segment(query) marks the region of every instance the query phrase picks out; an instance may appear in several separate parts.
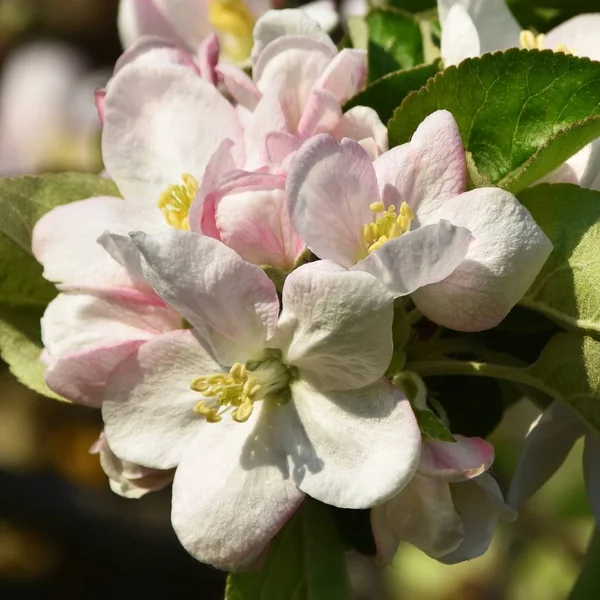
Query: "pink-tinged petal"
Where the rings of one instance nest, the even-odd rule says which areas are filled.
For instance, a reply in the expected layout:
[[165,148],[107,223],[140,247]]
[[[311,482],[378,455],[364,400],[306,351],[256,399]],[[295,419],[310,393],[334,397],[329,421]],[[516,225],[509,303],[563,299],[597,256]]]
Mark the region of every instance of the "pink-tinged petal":
[[587,429],[569,406],[555,401],[550,406],[532,426],[523,444],[516,469],[512,479],[507,502],[516,509],[520,508],[528,498],[541,488],[563,463],[577,439],[586,433]]
[[442,27],[441,36],[441,55],[443,62],[446,67],[458,64],[467,58],[476,57],[482,53],[481,48],[480,36],[474,22],[465,8],[460,4],[455,4],[448,12]]
[[585,484],[589,503],[592,512],[597,522],[600,517],[600,475],[598,467],[600,458],[600,437],[593,431],[589,430],[586,434],[585,439],[583,458],[583,467]]
[[350,138],[362,143],[372,141],[376,144],[376,152],[369,152],[370,160],[375,160],[380,154],[388,149],[388,143],[387,130],[375,111],[371,107],[357,106],[343,114],[342,118],[331,133],[337,139]]
[[179,35],[185,40],[189,48],[196,49],[202,42],[205,37],[213,33],[212,26],[209,19],[209,3],[205,1],[193,0],[161,0],[163,10]]
[[358,260],[364,250],[361,236],[362,226],[372,221],[373,214],[369,209],[370,204],[379,200],[377,182],[371,161],[366,153],[358,143],[348,139],[338,143],[330,136],[322,134],[307,140],[295,154],[290,166],[286,189],[293,226],[307,245],[319,258],[332,260],[345,267],[350,267]]
[[106,88],[95,90],[94,98],[100,124],[102,126],[104,122],[104,100],[105,102]]
[[[149,285],[145,281],[141,261],[141,256],[137,247],[129,236],[125,236],[117,235],[106,231],[98,238],[97,242],[112,258],[115,261],[124,268],[131,278],[136,284],[136,288]],[[84,287],[80,286],[74,289],[87,289]],[[106,288],[102,288],[102,292],[105,293]],[[161,303],[163,301],[156,297]]]
[[408,295],[423,287],[446,279],[462,262],[467,254],[473,238],[469,230],[463,227],[456,227],[446,221],[440,221],[439,223],[418,228],[389,241],[352,267],[353,270],[359,270],[368,272],[384,284],[397,297]]
[[271,92],[277,92],[286,120],[289,132],[295,132],[299,123],[310,94],[317,81],[336,54],[329,45],[307,37],[297,36],[287,36],[278,39],[269,44],[261,54],[253,70],[253,74],[257,87],[262,93]]
[[158,207],[148,206],[144,211],[140,207],[118,198],[108,197],[97,197],[59,206],[44,215],[35,225],[32,236],[32,251],[37,260],[43,265],[45,278],[56,283],[84,286],[88,285],[97,287],[110,286],[131,286],[135,284],[131,277],[95,240],[107,229],[117,234],[126,234],[132,230],[142,229],[150,233],[156,233],[167,228]]
[[285,455],[279,452],[274,439],[273,419],[268,408],[256,407],[250,419],[244,423],[237,423],[226,417],[217,425],[211,425],[200,432],[183,454],[176,472],[173,488],[172,521],[176,534],[187,551],[198,560],[223,569],[242,568],[257,558],[302,502],[304,495],[296,486],[286,464]]
[[339,17],[335,2],[331,0],[314,0],[301,5],[302,11],[319,24],[320,28],[327,32],[333,31],[337,26],[339,22]]
[[217,358],[226,366],[263,355],[264,341],[275,331],[279,310],[279,302],[274,286],[266,274],[258,267],[245,262],[232,250],[217,240],[191,232],[175,230],[157,236],[146,236],[139,232],[133,237],[143,256],[143,269],[146,277],[161,297],[193,325],[200,334],[210,345]]
[[130,341],[149,339],[155,335],[181,327],[181,322],[178,316],[163,304],[157,304],[155,296],[134,290],[125,290],[113,289],[107,294],[103,293],[93,294],[61,293],[49,304],[41,321],[43,343],[51,357],[55,359],[78,352],[111,346]]
[[298,368],[301,377],[321,391],[354,389],[373,383],[383,376],[391,359],[393,347],[391,333],[391,326],[393,318],[393,299],[391,294],[369,274],[356,271],[348,271],[328,261],[318,261],[299,267],[288,276],[283,287],[282,300],[283,309],[280,316],[276,336],[273,341],[283,352],[284,361]]
[[171,23],[157,0],[120,0],[117,24],[121,42],[124,48],[128,48],[141,38],[145,36],[156,36],[168,39],[180,45],[186,44]]
[[[466,169],[465,154],[459,130],[452,114],[444,109],[431,114],[419,125],[410,142],[410,150],[415,152],[412,165],[410,161],[411,152],[407,157],[405,150],[392,151],[391,156],[383,155],[375,166],[381,190],[387,186],[395,187],[401,195],[401,200],[407,202],[413,209],[421,222],[431,222],[437,218],[444,218],[437,214],[446,200],[464,192],[466,188]],[[396,154],[400,155],[401,160],[395,169],[392,162]],[[410,184],[403,183],[405,178],[409,178]],[[411,173],[407,173],[404,169],[410,169]]]
[[200,393],[191,390],[190,383],[199,376],[222,372],[222,368],[206,351],[192,330],[181,330],[156,336],[141,346],[137,352],[128,356],[109,377],[102,407],[102,412],[107,440],[111,448],[121,459],[148,467],[159,469],[171,469],[177,465],[183,453],[189,446],[197,433],[214,426],[195,413],[193,407],[204,398]]
[[544,42],[544,47],[553,50],[560,45],[566,46],[571,52],[577,56],[587,57],[596,61],[600,60],[600,47],[598,43],[598,33],[600,30],[600,14],[595,13],[593,14],[582,14],[569,19],[547,33]]
[[473,22],[481,42],[480,53],[491,52],[519,46],[519,35],[522,28],[509,9],[505,0],[438,0],[438,8],[442,30],[448,27],[447,23],[448,15],[455,5],[461,5],[466,9]]
[[373,165],[376,174],[382,200],[387,208],[392,205],[399,207],[403,202],[407,202],[414,211],[419,201],[420,197],[419,156],[415,150],[407,143],[391,149],[375,159]]
[[455,550],[437,559],[446,564],[453,564],[479,557],[487,551],[492,539],[499,519],[510,521],[516,519],[516,513],[504,504],[502,494],[496,481],[486,472],[471,480],[451,485],[451,492],[456,510],[461,516],[463,526],[464,538],[462,544]]
[[135,352],[141,344],[145,343],[147,336],[143,339],[126,341],[79,351],[59,357],[48,369],[45,374],[45,382],[51,390],[63,397],[76,403],[89,407],[100,408],[108,379],[113,370],[131,354]]
[[213,32],[205,38],[198,49],[198,62],[201,76],[204,80],[213,85],[217,85],[218,79],[218,75],[216,69],[219,58],[220,46],[218,38]]
[[337,507],[358,509],[371,507],[382,503],[400,491],[412,478],[418,465],[421,442],[420,432],[408,401],[389,382],[382,380],[370,386],[353,391],[320,393],[304,382],[300,380],[292,384],[292,401],[277,410],[275,433],[278,447],[287,452],[294,481],[301,490],[318,500]]
[[328,133],[334,129],[342,117],[341,107],[336,98],[330,93],[324,90],[315,89],[309,96],[298,125],[297,130],[297,136],[302,139],[307,138],[317,133]]
[[259,92],[251,78],[241,69],[232,65],[223,64],[216,66],[216,72],[221,78],[225,87],[236,103],[243,106],[249,110],[254,110],[261,97],[261,93]]
[[279,189],[271,189],[251,191],[241,189],[221,197],[216,208],[216,224],[219,231],[221,241],[234,250],[245,260],[256,265],[270,265],[284,272],[291,271],[298,256],[302,252],[304,245],[293,229],[290,220],[285,192]]
[[333,59],[319,79],[316,85],[319,88],[327,91],[333,95],[341,105],[343,104],[363,88],[366,80],[366,50],[345,48]]
[[337,49],[329,37],[314,19],[307,15],[304,11],[297,9],[270,10],[257,21],[254,31],[254,44],[251,57],[254,71],[256,63],[266,46],[281,37],[294,36],[301,36],[308,37],[328,46],[333,54],[337,53]]
[[275,131],[268,134],[265,139],[265,145],[269,162],[273,164],[281,164],[300,147],[301,141],[298,137],[285,132]]
[[182,174],[190,174],[200,181],[210,158],[224,139],[241,140],[241,130],[234,108],[216,89],[187,68],[168,64],[152,64],[136,61],[123,68],[111,81],[108,87],[102,143],[104,161],[107,169],[122,193],[128,200],[154,206],[168,186],[180,184]]
[[391,563],[402,541],[408,542],[433,558],[437,558],[455,550],[463,540],[463,530],[461,518],[455,509],[448,482],[421,476],[417,474],[400,493],[384,504],[371,510],[371,524],[378,555],[386,565]]
[[90,453],[99,454],[100,465],[109,479],[109,484],[112,491],[120,496],[131,499],[138,499],[153,491],[159,490],[167,486],[172,482],[174,473],[170,470],[166,471],[151,469],[122,460],[113,453],[109,446],[103,433],[102,433],[97,443],[90,449]]
[[474,478],[488,469],[494,460],[494,447],[488,442],[480,438],[455,435],[455,442],[445,442],[429,439],[423,444],[419,473],[428,477],[440,479],[446,482],[458,482]]
[[532,216],[512,194],[498,188],[478,188],[445,201],[437,213],[437,217],[471,231],[474,239],[470,245],[464,260],[447,279],[418,290],[411,296],[416,305],[430,320],[452,329],[463,331],[477,331],[495,327],[521,298],[533,282],[552,249],[552,244],[535,222]]
[[[204,233],[218,239],[218,233],[214,221],[214,205],[208,211],[205,202],[208,195],[214,191],[224,179],[228,173],[236,171],[235,161],[232,152],[235,143],[229,139],[224,139],[210,158],[203,175],[199,190],[191,206],[188,214],[188,218],[190,230]],[[209,216],[205,215],[210,212]]]

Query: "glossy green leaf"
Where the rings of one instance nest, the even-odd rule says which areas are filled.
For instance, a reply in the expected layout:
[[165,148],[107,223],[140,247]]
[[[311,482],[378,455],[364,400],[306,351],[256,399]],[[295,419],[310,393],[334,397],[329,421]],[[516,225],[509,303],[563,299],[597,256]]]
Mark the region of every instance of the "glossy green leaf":
[[512,49],[466,60],[456,67],[451,67],[435,77],[422,89],[409,95],[389,122],[390,146],[407,142],[424,118],[438,109],[448,109],[457,120],[466,150],[470,152],[479,173],[493,183],[516,192],[553,170],[590,141],[600,135],[600,121],[594,117],[600,116],[600,63],[561,53]]
[[400,69],[409,68],[424,62],[422,38],[419,23],[415,17],[409,13],[388,7],[389,8],[378,8],[369,13],[366,19],[369,39],[368,48],[368,83],[373,82],[388,74]]
[[237,573],[229,576],[224,600],[348,600],[350,596],[344,550],[335,525],[326,506],[311,499],[307,498],[296,513],[272,542],[268,555],[260,571],[256,573]]
[[600,193],[568,184],[543,184],[520,192],[518,198],[529,210],[539,225],[553,243],[554,249],[534,282],[522,300],[521,305],[544,314],[567,328],[575,328],[594,335],[600,335]]
[[409,93],[420,88],[433,76],[440,70],[441,62],[437,61],[434,63],[416,66],[412,68],[399,70],[388,74],[370,84],[348,101],[344,107],[345,111],[359,105],[372,107],[378,114],[380,119],[385,123],[392,115],[395,110]]

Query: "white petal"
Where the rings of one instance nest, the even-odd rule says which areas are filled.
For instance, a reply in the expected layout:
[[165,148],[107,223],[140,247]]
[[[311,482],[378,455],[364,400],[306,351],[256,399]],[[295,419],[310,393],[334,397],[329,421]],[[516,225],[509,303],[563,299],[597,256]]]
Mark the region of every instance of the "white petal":
[[107,229],[117,234],[126,234],[132,230],[142,229],[150,233],[157,233],[167,228],[158,207],[152,207],[147,210],[118,198],[108,197],[96,197],[56,207],[37,221],[32,234],[32,250],[36,258],[44,267],[44,277],[53,282],[70,285],[99,287],[110,286],[132,286],[136,283],[131,277],[95,240]]
[[338,51],[329,37],[314,19],[309,16],[304,10],[284,9],[282,10],[273,10],[266,13],[257,21],[254,31],[254,44],[252,52],[253,67],[266,46],[275,40],[284,36],[306,36],[328,45],[333,53]]
[[298,368],[302,377],[320,390],[348,390],[368,385],[383,376],[391,359],[393,348],[391,333],[391,326],[393,318],[393,296],[369,274],[357,271],[347,271],[339,267],[327,268],[327,261],[318,261],[300,267],[287,277],[283,288],[282,301],[283,307],[277,328],[276,340],[283,353],[284,360]]
[[226,417],[219,423],[210,426],[198,434],[184,454],[176,472],[173,488],[172,513],[173,526],[183,546],[197,559],[222,569],[233,569],[247,563],[260,554],[301,503],[304,495],[296,486],[288,470],[284,456],[279,454],[273,439],[272,420],[267,411],[256,408],[251,418],[245,423],[237,423]]
[[388,139],[386,126],[382,123],[374,109],[364,106],[356,106],[345,112],[332,134],[337,139],[350,138],[357,141],[362,142],[372,139],[377,147],[377,153],[370,159],[375,160],[380,154],[388,149]]
[[382,380],[375,384],[358,390],[320,394],[303,381],[292,383],[292,401],[277,410],[276,434],[279,446],[289,454],[293,477],[300,489],[320,501],[343,508],[368,508],[382,503],[397,493],[409,482],[416,470],[420,454],[421,436],[409,403],[389,382]]
[[417,474],[401,492],[383,505],[372,509],[371,518],[372,529],[379,556],[387,563],[391,562],[401,541],[405,541],[415,546],[433,558],[437,558],[455,550],[463,540],[463,530],[461,518],[455,509],[448,483],[438,479],[426,477]]
[[464,540],[456,550],[437,559],[444,563],[453,564],[479,557],[487,551],[499,519],[512,520],[516,519],[516,514],[504,504],[501,492],[495,480],[486,472],[469,481],[450,485],[455,508],[461,516],[463,524]]
[[543,414],[532,427],[526,438],[521,451],[516,469],[512,479],[508,496],[508,502],[512,507],[519,509],[527,499],[543,486],[546,482],[558,469],[564,461],[577,439],[586,432],[586,428],[570,407],[555,401]]
[[490,328],[498,324],[521,298],[533,282],[552,249],[552,244],[535,222],[528,210],[511,194],[498,188],[478,188],[445,201],[436,214],[436,218],[445,219],[455,225],[467,228],[474,237],[463,262],[445,280],[420,289],[412,297],[418,308],[431,320],[452,329],[464,331],[476,331]]
[[478,32],[475,24],[469,14],[461,4],[454,4],[449,10],[445,21],[443,22],[441,34],[441,54],[445,67],[458,64],[467,58],[476,57],[481,54],[481,46]]
[[335,3],[331,0],[314,0],[301,5],[301,8],[308,16],[319,24],[320,28],[326,31],[333,31],[339,23],[339,17]]
[[279,302],[273,284],[260,268],[244,261],[236,253],[217,240],[192,232],[173,230],[158,236],[146,236],[141,233],[135,234],[134,239],[143,256],[143,270],[146,277],[160,296],[190,322],[210,345],[217,358],[224,364],[229,365],[262,355],[265,340],[274,332],[279,310]]
[[177,465],[182,454],[199,430],[214,426],[195,413],[192,408],[204,397],[190,389],[190,383],[199,376],[208,375],[224,370],[205,350],[192,331],[184,330],[157,336],[140,347],[137,353],[128,357],[112,374],[109,380],[102,408],[106,436],[111,449],[124,460],[156,469],[170,469]]
[[224,139],[240,140],[242,134],[235,110],[215,88],[186,67],[168,64],[137,61],[125,66],[109,83],[105,103],[105,119],[102,142],[103,156],[107,170],[126,199],[154,206],[168,186],[180,184],[182,175],[188,173],[200,181],[208,161]]
[[365,259],[356,264],[352,269],[366,271],[385,284],[395,297],[411,294],[423,286],[438,282],[448,277],[465,258],[473,237],[467,228],[453,226],[446,221],[441,221],[437,224],[419,227],[385,243],[382,247],[368,255]]
[[598,33],[600,30],[600,14],[581,14],[564,22],[557,27],[548,32],[545,38],[544,47],[554,50],[559,44],[565,45],[571,52],[577,56],[587,57],[596,61],[600,60],[600,46],[598,43]]

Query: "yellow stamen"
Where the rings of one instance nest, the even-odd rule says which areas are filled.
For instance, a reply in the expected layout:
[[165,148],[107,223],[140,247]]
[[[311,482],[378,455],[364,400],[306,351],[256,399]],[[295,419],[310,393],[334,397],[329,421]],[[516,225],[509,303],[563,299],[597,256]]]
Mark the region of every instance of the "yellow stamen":
[[252,49],[255,20],[254,16],[246,4],[244,0],[209,0],[209,22],[219,35],[223,53],[232,60],[240,62],[248,58]]
[[[540,50],[544,49],[545,38],[545,34],[535,34],[529,30],[521,31],[519,39],[521,48],[531,50]],[[575,53],[564,44],[559,44],[555,47],[554,51],[558,53],[572,54]]]
[[162,212],[167,223],[171,226],[180,229],[189,229],[189,220],[188,216],[191,205],[199,189],[199,183],[191,174],[183,174],[182,179],[183,183],[178,185],[171,185],[162,193],[158,202],[158,206]]
[[374,213],[373,222],[363,225],[361,233],[361,237],[364,248],[367,254],[371,253],[378,249],[389,240],[396,238],[410,230],[411,222],[415,217],[414,213],[410,207],[406,202],[402,202],[398,216],[396,213],[396,207],[392,205],[386,209],[382,201],[371,203],[369,209]]

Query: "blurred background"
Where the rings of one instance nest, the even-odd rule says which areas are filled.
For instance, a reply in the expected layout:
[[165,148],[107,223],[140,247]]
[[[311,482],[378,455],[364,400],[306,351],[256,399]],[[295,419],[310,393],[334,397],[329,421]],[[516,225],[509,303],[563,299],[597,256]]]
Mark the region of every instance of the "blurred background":
[[[122,499],[111,492],[96,456],[88,452],[102,429],[99,412],[45,399],[19,385],[0,361],[0,599],[190,598],[211,600],[223,597],[224,574],[193,561],[178,543],[170,526],[168,490],[137,500]],[[99,130],[92,92],[106,82],[121,51],[116,28],[117,0],[0,0],[0,176],[63,170],[100,171]],[[577,445],[558,474],[537,494],[517,522],[500,527],[490,551],[480,559],[454,567],[442,566],[408,545],[402,547],[393,565],[381,574],[368,557],[349,555],[349,569],[358,600],[564,600],[583,565],[585,550],[593,526],[585,496],[581,471],[581,445]],[[494,471],[505,492],[523,438],[537,411],[525,401],[512,406],[491,437],[498,451]]]

